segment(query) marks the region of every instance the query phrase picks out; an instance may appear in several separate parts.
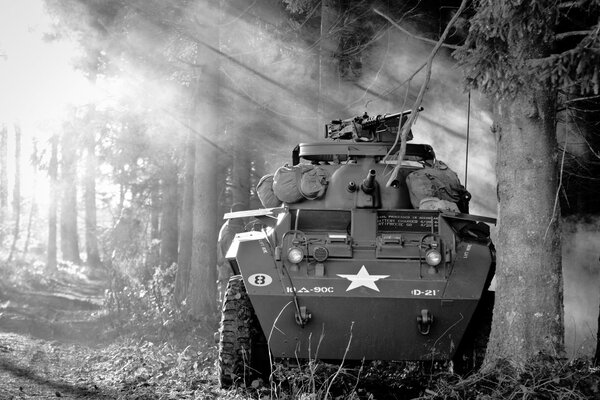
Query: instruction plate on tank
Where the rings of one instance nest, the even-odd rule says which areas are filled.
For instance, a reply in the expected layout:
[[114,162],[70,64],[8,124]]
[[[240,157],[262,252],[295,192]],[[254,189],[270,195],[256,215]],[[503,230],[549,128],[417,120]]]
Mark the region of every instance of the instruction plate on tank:
[[430,212],[422,211],[401,211],[393,210],[391,211],[378,211],[377,220],[377,230],[379,234],[384,233],[409,232],[431,232],[433,222],[434,232],[438,232],[438,222],[439,212],[435,211]]

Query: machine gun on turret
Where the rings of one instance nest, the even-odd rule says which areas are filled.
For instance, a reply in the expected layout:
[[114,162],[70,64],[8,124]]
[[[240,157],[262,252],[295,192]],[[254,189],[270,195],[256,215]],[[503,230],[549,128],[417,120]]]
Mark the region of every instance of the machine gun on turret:
[[[365,142],[391,142],[395,141],[399,129],[408,119],[408,117],[412,110],[407,110],[398,113],[378,115],[371,118],[365,111],[365,115],[342,120],[332,120],[331,123],[325,125],[325,138],[334,139],[351,140]],[[413,137],[410,130],[406,139],[410,141]],[[424,107],[419,107],[417,111],[422,111]]]

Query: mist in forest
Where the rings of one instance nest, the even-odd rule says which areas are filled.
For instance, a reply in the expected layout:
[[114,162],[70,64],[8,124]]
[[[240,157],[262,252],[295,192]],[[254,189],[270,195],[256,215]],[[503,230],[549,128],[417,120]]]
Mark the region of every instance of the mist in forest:
[[[197,8],[180,10],[183,37],[164,33],[159,10],[129,10],[122,22],[101,36],[93,34],[95,18],[81,10],[82,32],[88,31],[87,50],[112,46],[114,53],[104,55],[108,66],[105,71],[81,72],[86,49],[74,44],[74,36],[60,30],[56,38],[34,43],[16,42],[25,53],[21,59],[3,43],[11,64],[0,59],[0,69],[23,79],[22,84],[6,86],[1,95],[1,109],[16,109],[10,117],[39,122],[30,128],[26,134],[43,138],[65,126],[61,120],[46,123],[51,117],[86,119],[77,113],[65,114],[65,109],[91,103],[100,111],[105,110],[114,130],[124,130],[141,121],[144,126],[136,133],[148,136],[158,150],[184,142],[191,124],[189,112],[193,105],[191,67],[198,50],[185,35],[196,35],[193,16],[202,11]],[[222,122],[224,134],[194,131],[223,150],[240,134],[249,139],[248,152],[261,155],[264,173],[274,172],[276,168],[291,161],[291,151],[295,143],[322,140],[323,127],[317,126],[318,72],[315,48],[319,43],[301,36],[302,26],[296,22],[296,29],[284,29],[289,19],[282,4],[270,2],[232,2],[214,19],[219,20],[221,61],[219,77],[228,111]],[[413,128],[414,142],[432,144],[438,158],[447,163],[464,182],[467,173],[467,189],[473,194],[470,213],[496,217],[495,144],[490,128],[492,120],[489,104],[478,92],[465,92],[460,73],[448,49],[442,49],[436,58],[422,112]],[[348,118],[365,113],[372,115],[396,112],[411,108],[424,78],[424,69],[407,83],[408,79],[425,61],[433,47],[388,26],[381,30],[378,40],[364,49],[360,73],[352,79],[325,83],[334,87],[339,115],[323,116],[330,119]],[[598,221],[568,221],[564,224],[563,255],[565,278],[565,306],[566,344],[570,351],[588,354],[593,350],[599,299]],[[69,75],[61,70],[61,81],[47,66],[32,61],[27,51],[44,44],[49,47],[70,46],[74,59]],[[232,163],[232,156],[224,152],[218,154],[223,167]],[[50,116],[40,114],[48,109],[44,104],[62,105],[61,110],[53,110]],[[32,107],[28,100],[41,98],[50,99],[40,106]],[[20,70],[15,62],[20,59],[32,70]],[[24,10],[38,9],[41,3],[32,1]],[[418,28],[407,21],[406,28],[416,33]],[[107,183],[102,187],[107,193],[115,188]],[[70,91],[73,87],[82,87],[74,93]],[[467,131],[469,135],[467,164]],[[46,61],[58,59],[49,56]]]

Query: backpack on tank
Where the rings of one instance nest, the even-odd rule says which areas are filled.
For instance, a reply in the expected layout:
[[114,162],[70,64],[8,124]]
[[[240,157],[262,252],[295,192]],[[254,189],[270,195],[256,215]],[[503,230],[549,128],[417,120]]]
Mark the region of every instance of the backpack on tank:
[[461,184],[457,174],[441,161],[435,161],[434,164],[412,172],[406,177],[406,182],[409,192],[411,203],[413,207],[419,209],[423,200],[427,198],[436,198],[454,203],[458,203],[467,192],[463,185]]
[[276,197],[280,200],[286,203],[295,203],[305,199],[313,200],[323,196],[328,186],[328,175],[326,170],[318,166],[306,164],[299,164],[294,166],[290,166],[286,165],[279,168],[275,173],[273,179],[273,190]]

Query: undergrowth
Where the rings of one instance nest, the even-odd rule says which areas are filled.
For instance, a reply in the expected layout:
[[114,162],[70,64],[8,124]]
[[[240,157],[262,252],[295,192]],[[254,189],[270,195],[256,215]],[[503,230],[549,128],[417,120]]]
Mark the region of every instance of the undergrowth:
[[137,333],[141,336],[154,341],[173,339],[183,342],[196,336],[200,329],[204,335],[215,329],[209,321],[202,321],[192,320],[184,308],[179,306],[174,298],[175,288],[175,278],[177,267],[174,263],[171,267],[156,266],[150,279],[142,281],[118,270],[111,271],[110,282],[110,288],[106,290],[104,305],[113,327],[123,334],[133,334]]
[[546,357],[541,357],[528,363],[523,371],[517,371],[513,366],[506,362],[500,362],[464,379],[457,375],[449,374],[439,376],[421,399],[440,400],[479,399],[483,400],[500,399],[518,399],[522,400],[533,399],[581,400],[594,399],[600,399],[600,368],[594,367],[590,359],[565,360]]

